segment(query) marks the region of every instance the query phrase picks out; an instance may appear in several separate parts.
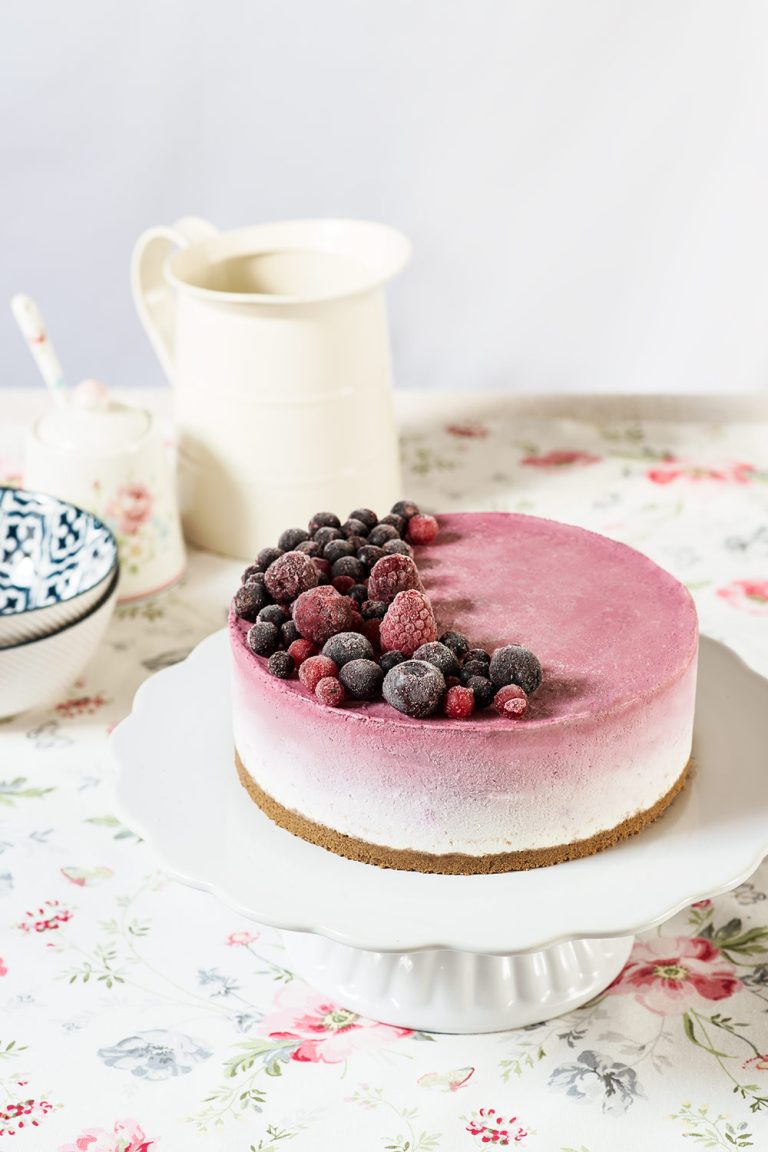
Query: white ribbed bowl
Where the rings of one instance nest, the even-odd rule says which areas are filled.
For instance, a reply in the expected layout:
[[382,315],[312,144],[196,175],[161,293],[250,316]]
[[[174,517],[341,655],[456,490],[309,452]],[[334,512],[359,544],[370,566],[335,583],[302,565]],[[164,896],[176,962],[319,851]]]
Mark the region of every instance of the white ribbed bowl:
[[63,625],[54,632],[39,638],[9,646],[0,649],[0,719],[7,718],[52,700],[80,675],[94,654],[106,631],[116,602],[119,573],[115,568],[111,582],[99,601],[82,617]]

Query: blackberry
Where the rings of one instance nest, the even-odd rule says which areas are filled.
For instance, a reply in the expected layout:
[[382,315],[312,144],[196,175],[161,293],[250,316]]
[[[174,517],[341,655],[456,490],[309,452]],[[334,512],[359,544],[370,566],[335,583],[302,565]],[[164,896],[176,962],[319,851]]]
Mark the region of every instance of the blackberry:
[[400,712],[416,718],[424,718],[436,712],[445,694],[446,687],[443,675],[435,666],[425,661],[409,659],[390,669],[384,678],[383,685],[383,694],[386,701]]
[[348,538],[352,536],[365,537],[367,536],[369,529],[365,523],[355,518],[349,518],[342,526],[341,530],[344,537]]
[[283,549],[272,547],[264,547],[258,554],[256,560],[256,566],[260,571],[264,571],[277,559],[283,554]]
[[267,668],[270,674],[282,679],[288,679],[292,675],[294,668],[294,659],[285,651],[276,651],[270,656],[267,664]]
[[286,552],[295,550],[297,545],[309,539],[309,533],[303,529],[299,528],[287,528],[280,536],[278,540],[278,547]]
[[377,525],[378,519],[377,514],[370,509],[364,508],[360,508],[352,511],[349,516],[349,520],[357,520],[363,523],[368,531]]
[[280,628],[282,642],[286,648],[297,639],[299,639],[301,635],[296,625],[293,620],[287,620]]
[[316,540],[306,540],[301,542],[296,546],[295,550],[303,553],[313,558],[320,558],[322,554],[322,547]]
[[382,547],[387,541],[400,538],[397,530],[393,525],[379,523],[369,534],[368,539],[369,543]]
[[339,672],[339,679],[348,692],[354,699],[363,700],[372,700],[379,697],[384,674],[379,665],[373,660],[362,658],[354,659],[343,665]]
[[364,603],[368,601],[368,591],[366,586],[361,583],[356,583],[349,591],[348,596],[353,600],[354,600],[358,607],[360,609]]
[[401,515],[394,513],[390,513],[380,519],[379,523],[393,526],[396,530],[399,536],[403,536],[407,527],[407,519]]
[[258,612],[257,621],[271,623],[279,628],[286,620],[287,618],[286,610],[280,605],[276,604],[268,604]]
[[442,634],[439,638],[440,642],[452,650],[459,660],[466,658],[469,650],[469,643],[466,637],[460,632],[449,630]]
[[485,708],[490,705],[494,698],[496,690],[493,684],[486,677],[480,676],[470,676],[464,686],[472,690],[475,700],[475,705],[477,709]]
[[318,529],[326,527],[336,529],[340,529],[341,523],[338,517],[334,513],[326,512],[318,512],[313,516],[308,525],[309,533],[315,536]]
[[481,661],[469,660],[465,660],[461,669],[461,680],[464,685],[469,677],[473,676],[481,676],[487,678],[489,677],[489,666]]
[[280,630],[275,624],[264,621],[257,621],[249,630],[246,637],[249,648],[257,655],[264,657],[270,657],[276,650],[280,642]]
[[399,539],[394,539],[386,542],[383,547],[384,553],[388,555],[395,554],[401,554],[409,557],[413,557],[413,549],[406,541]]
[[268,598],[264,585],[259,583],[249,583],[240,587],[237,591],[234,598],[234,610],[237,617],[252,623],[256,621],[259,611],[266,605]]
[[361,659],[373,659],[373,649],[366,637],[356,632],[346,631],[332,636],[324,645],[322,649],[322,655],[334,661],[339,669],[352,660]]
[[366,567],[370,569],[386,554],[383,548],[372,544],[368,542],[357,551],[357,556]]
[[398,502],[392,506],[391,513],[402,516],[407,520],[420,512],[419,507],[411,501],[405,500]]
[[323,558],[327,560],[332,565],[343,556],[353,556],[355,551],[353,547],[348,541],[340,539],[333,539],[323,547]]
[[464,659],[467,660],[481,661],[487,665],[490,663],[490,654],[485,651],[485,650],[477,648],[471,648],[464,655]]
[[432,664],[440,670],[444,677],[458,676],[460,671],[459,662],[454,652],[443,643],[435,641],[424,644],[414,652],[413,659],[425,661]]
[[379,664],[385,674],[397,665],[405,661],[405,657],[403,653],[396,650],[383,652],[379,660]]
[[363,603],[361,609],[361,613],[364,620],[369,619],[383,619],[386,614],[389,605],[384,601],[366,599]]
[[365,568],[361,561],[353,555],[345,555],[336,560],[332,566],[332,578],[343,576],[351,577],[354,582],[361,580],[365,575]]
[[539,687],[542,677],[542,667],[537,657],[526,648],[514,645],[508,645],[494,650],[490,662],[490,679],[497,688],[512,684],[518,685],[528,695],[534,693]]
[[320,546],[322,550],[331,540],[337,540],[342,538],[342,534],[339,527],[331,526],[325,526],[320,528],[314,533],[313,538]]

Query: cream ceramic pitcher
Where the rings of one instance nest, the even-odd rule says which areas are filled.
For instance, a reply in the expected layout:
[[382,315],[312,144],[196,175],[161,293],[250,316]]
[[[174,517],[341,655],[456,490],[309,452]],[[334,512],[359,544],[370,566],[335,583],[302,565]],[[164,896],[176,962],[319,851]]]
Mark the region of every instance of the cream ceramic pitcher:
[[353,220],[308,220],[259,225],[221,234],[203,220],[186,217],[171,227],[150,228],[137,242],[132,259],[132,289],[140,318],[172,384],[180,447],[182,517],[188,540],[208,550],[250,559],[289,526],[302,526],[316,510],[331,510],[344,518],[353,506],[386,509],[401,495],[396,430],[393,411],[388,324],[384,286],[409,260],[409,244],[401,234],[383,225]]

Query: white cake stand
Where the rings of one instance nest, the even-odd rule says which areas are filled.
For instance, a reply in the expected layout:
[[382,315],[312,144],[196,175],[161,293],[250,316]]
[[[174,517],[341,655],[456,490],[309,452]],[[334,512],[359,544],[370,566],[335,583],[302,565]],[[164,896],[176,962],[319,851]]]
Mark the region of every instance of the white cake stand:
[[234,770],[230,712],[228,638],[224,631],[207,638],[185,662],[153,676],[138,691],[132,713],[111,737],[118,765],[117,798],[122,817],[146,839],[175,879],[210,892],[253,920],[282,929],[293,969],[334,1000],[376,1020],[433,1031],[480,1032],[527,1025],[576,1008],[604,989],[625,965],[636,932],[655,926],[692,902],[731,889],[751,875],[768,851],[768,684],[723,645],[702,639],[694,750],[695,771],[683,794],[654,826],[601,854],[543,869],[489,876],[436,876],[380,869],[344,859],[297,839],[268,820],[240,787]]

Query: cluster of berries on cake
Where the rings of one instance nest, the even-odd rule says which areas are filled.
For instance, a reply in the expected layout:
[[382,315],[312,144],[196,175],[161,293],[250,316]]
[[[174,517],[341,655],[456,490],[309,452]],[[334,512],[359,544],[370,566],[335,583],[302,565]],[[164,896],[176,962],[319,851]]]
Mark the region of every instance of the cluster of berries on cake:
[[439,635],[432,605],[425,592],[414,557],[414,548],[434,541],[440,528],[434,516],[422,514],[413,501],[400,501],[381,519],[368,508],[355,509],[344,523],[333,513],[319,512],[310,520],[307,530],[292,527],[281,534],[276,547],[265,547],[244,573],[233,603],[235,615],[251,624],[246,639],[253,654],[266,660],[271,675],[285,680],[297,675],[302,685],[326,706],[336,707],[347,701],[373,701],[381,698],[402,713],[419,719],[440,714],[460,721],[480,709],[493,707],[500,716],[516,721],[525,715],[529,696],[538,689],[542,678],[541,663],[530,650],[510,643],[491,652],[475,647],[457,630]]

